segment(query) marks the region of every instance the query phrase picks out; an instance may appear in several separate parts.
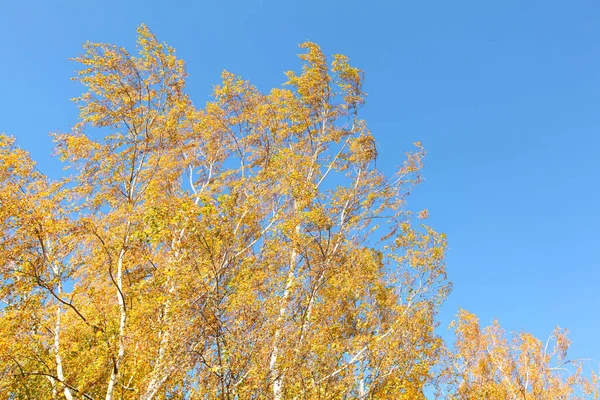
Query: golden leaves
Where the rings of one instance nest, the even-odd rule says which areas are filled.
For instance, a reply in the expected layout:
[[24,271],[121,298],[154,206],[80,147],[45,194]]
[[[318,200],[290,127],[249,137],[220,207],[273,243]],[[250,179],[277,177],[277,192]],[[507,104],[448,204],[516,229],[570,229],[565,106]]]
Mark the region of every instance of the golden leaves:
[[423,220],[428,218],[429,217],[429,213],[427,209],[424,209],[417,214],[417,218],[418,218]]
[[[583,375],[582,362],[575,360],[566,360],[567,352],[570,342],[565,331],[557,327],[545,344],[530,334],[522,331],[509,340],[496,319],[491,326],[481,329],[477,316],[461,309],[452,326],[456,334],[455,353],[450,356],[448,369],[445,378],[450,384],[450,389],[455,391],[457,399],[469,399],[482,396],[493,399],[502,399],[515,397],[549,399],[562,398],[579,399],[581,394],[595,398],[599,395],[597,382],[593,373],[588,377]],[[554,349],[548,346],[554,342]]]
[[293,72],[287,72],[288,81],[287,84],[294,86],[304,103],[311,107],[315,112],[328,103],[330,94],[330,78],[325,57],[319,46],[311,42],[304,42],[299,47],[308,51],[298,57],[306,62],[302,68],[302,74],[298,76]]
[[374,138],[369,134],[364,134],[350,141],[350,145],[349,146],[351,154],[351,160],[356,162],[360,164],[364,164],[373,161],[377,158],[377,153],[376,144]]
[[337,76],[337,83],[344,93],[343,99],[347,104],[349,108],[356,108],[364,104],[366,95],[362,92],[362,84],[364,80],[364,72],[357,68],[350,66],[348,57],[338,54],[334,56],[334,60],[332,63],[332,70]]

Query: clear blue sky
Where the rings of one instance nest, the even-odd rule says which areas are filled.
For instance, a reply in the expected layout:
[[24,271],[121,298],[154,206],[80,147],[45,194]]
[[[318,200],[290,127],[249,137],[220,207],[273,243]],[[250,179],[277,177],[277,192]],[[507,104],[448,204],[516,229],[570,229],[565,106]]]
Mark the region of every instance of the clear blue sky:
[[364,115],[381,147],[378,165],[389,170],[402,161],[401,153],[420,139],[429,151],[424,181],[411,200],[414,209],[429,208],[432,226],[449,234],[448,270],[455,289],[441,312],[444,328],[460,306],[474,312],[486,323],[496,316],[510,332],[525,329],[543,338],[558,324],[571,329],[574,355],[600,359],[599,339],[600,273],[600,137],[600,4],[596,1],[412,1],[408,2],[302,1],[41,1],[3,1],[0,6],[0,130],[16,136],[21,146],[31,152],[43,170],[56,177],[60,173],[58,161],[48,157],[52,145],[47,132],[68,130],[78,116],[69,98],[79,95],[83,88],[69,80],[77,66],[66,59],[78,55],[85,40],[110,42],[134,49],[136,26],[144,21],[161,39],[175,47],[188,66],[190,92],[196,104],[203,104],[224,68],[243,76],[265,90],[284,81],[283,71],[297,68],[297,44],[308,39],[319,43],[327,53],[344,53],[366,72],[369,98]]

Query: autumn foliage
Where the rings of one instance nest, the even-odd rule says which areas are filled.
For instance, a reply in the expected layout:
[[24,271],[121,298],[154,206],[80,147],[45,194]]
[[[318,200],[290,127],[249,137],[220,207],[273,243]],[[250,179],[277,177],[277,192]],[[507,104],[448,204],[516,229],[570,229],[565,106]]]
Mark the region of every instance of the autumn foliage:
[[35,168],[33,160],[7,136],[0,136],[0,385],[0,398],[175,399],[423,399],[428,392],[449,399],[559,399],[597,397],[597,381],[565,356],[569,341],[562,330],[554,331],[551,347],[524,333],[509,341],[497,324],[481,330],[475,316],[461,311],[455,327],[456,344],[448,347],[435,332],[437,310],[450,291],[444,264],[446,237],[422,223],[428,212],[411,213],[406,204],[407,196],[420,181],[424,152],[419,142],[404,158],[396,173],[388,176],[376,168],[377,143],[359,114],[365,99],[362,71],[352,66],[344,55],[334,55],[330,63],[315,43],[302,43],[302,71],[287,73],[287,83],[265,94],[241,78],[225,71],[209,102],[200,109],[187,96],[185,67],[172,48],[158,41],[144,25],[138,30],[138,56],[113,45],[88,43],[76,61],[82,66],[76,78],[87,90],[79,99],[80,120],[69,133],[54,134],[57,152],[69,176],[54,182]]

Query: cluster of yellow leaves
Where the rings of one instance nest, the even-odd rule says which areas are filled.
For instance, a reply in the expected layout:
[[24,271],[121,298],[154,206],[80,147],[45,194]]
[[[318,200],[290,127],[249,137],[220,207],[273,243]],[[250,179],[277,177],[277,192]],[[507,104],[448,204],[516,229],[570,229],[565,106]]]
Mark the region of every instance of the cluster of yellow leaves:
[[557,327],[544,343],[528,333],[522,332],[509,339],[495,319],[490,327],[481,328],[477,316],[461,309],[453,325],[456,334],[455,353],[449,356],[447,368],[444,372],[447,386],[447,394],[443,398],[458,399],[486,398],[491,400],[516,399],[597,399],[600,394],[597,375],[592,371],[584,374],[584,361],[567,359],[567,351],[570,345],[566,330]]

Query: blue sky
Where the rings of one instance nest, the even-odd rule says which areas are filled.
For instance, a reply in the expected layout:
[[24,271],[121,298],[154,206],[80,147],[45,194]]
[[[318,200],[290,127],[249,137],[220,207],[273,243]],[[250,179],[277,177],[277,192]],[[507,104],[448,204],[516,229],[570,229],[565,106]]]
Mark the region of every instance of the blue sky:
[[379,167],[392,171],[413,141],[421,140],[428,151],[425,181],[411,197],[412,209],[429,208],[431,224],[449,237],[448,270],[455,289],[441,312],[444,328],[460,306],[476,313],[487,324],[495,316],[508,331],[526,330],[545,338],[556,324],[569,328],[574,342],[572,355],[599,359],[600,251],[600,156],[600,50],[600,3],[593,1],[411,2],[233,1],[3,1],[0,10],[0,130],[16,136],[20,145],[31,152],[42,170],[56,177],[61,173],[58,161],[49,157],[52,145],[47,133],[68,130],[77,120],[77,109],[68,99],[79,95],[83,88],[69,80],[77,66],[67,59],[79,54],[85,40],[116,43],[134,50],[136,26],[144,21],[160,39],[175,47],[188,66],[190,94],[197,105],[203,104],[223,69],[242,75],[264,91],[285,81],[283,71],[298,68],[296,44],[309,39],[321,45],[326,53],[343,53],[366,72],[369,99],[363,114],[380,145]]

